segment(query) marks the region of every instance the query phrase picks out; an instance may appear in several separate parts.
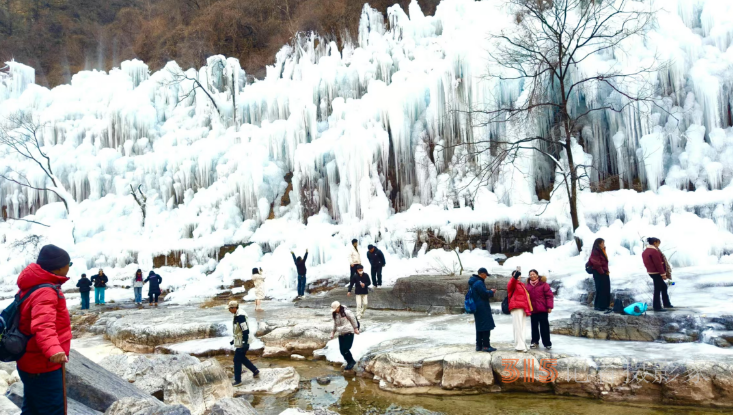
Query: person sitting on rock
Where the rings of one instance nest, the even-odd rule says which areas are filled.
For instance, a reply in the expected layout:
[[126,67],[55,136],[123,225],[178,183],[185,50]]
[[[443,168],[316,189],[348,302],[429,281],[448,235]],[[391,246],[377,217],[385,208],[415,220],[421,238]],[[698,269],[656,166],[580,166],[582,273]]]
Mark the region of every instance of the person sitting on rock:
[[91,280],[87,278],[86,274],[83,273],[80,279],[76,285],[79,289],[81,300],[81,309],[86,310],[90,308],[89,298],[92,284]]
[[360,254],[358,250],[358,243],[357,239],[352,239],[352,244],[349,255],[350,269],[350,279],[356,272],[356,266],[361,264],[361,259]]
[[162,282],[162,277],[150,270],[149,276],[145,279],[143,283],[149,283],[149,290],[148,294],[149,298],[149,303],[152,307],[153,304],[156,308],[158,305],[158,300],[161,293],[160,285]]
[[371,267],[371,276],[373,280],[374,287],[378,287],[382,286],[382,269],[386,264],[385,258],[383,252],[373,245],[369,245],[368,248],[367,257],[370,263]]
[[541,338],[544,347],[550,351],[552,344],[550,338],[550,334],[549,315],[554,307],[554,295],[550,286],[545,276],[540,276],[536,270],[531,269],[525,287],[529,294],[533,310],[530,316],[531,326],[531,343],[530,348],[537,349]]
[[20,274],[17,280],[20,298],[27,297],[19,306],[19,331],[29,337],[25,353],[17,362],[18,373],[24,390],[22,409],[22,414],[65,415],[65,400],[62,367],[68,360],[72,335],[69,311],[60,286],[69,280],[67,276],[71,264],[69,254],[64,250],[53,245],[46,245],[41,250],[35,263],[28,266]]
[[103,269],[100,268],[97,275],[96,275],[91,278],[91,282],[94,284],[95,292],[95,305],[105,305],[105,295],[106,285],[108,281],[108,277],[104,274]]
[[259,376],[259,371],[251,361],[245,356],[249,348],[249,335],[248,316],[244,310],[240,309],[237,301],[230,301],[227,306],[230,313],[234,314],[233,323],[233,335],[234,339],[229,343],[234,346],[235,350],[233,362],[234,362],[234,377],[233,386],[237,387],[242,385],[241,375],[242,371],[242,365],[252,372],[255,379]]
[[306,266],[306,261],[308,256],[308,252],[307,248],[304,257],[295,257],[294,251],[290,251],[297,270],[298,276],[298,284],[297,288],[298,294],[298,298],[305,296],[306,276],[307,271]]
[[474,314],[476,333],[476,351],[491,352],[498,350],[490,346],[490,333],[495,327],[491,308],[488,300],[495,295],[496,289],[486,289],[485,280],[488,276],[488,271],[484,268],[480,268],[477,275],[470,277],[468,284],[471,290],[476,308]]
[[366,311],[368,304],[368,288],[371,284],[371,280],[369,275],[363,271],[363,266],[359,264],[360,265],[356,265],[356,273],[351,277],[347,295],[350,297],[353,286],[356,286],[355,290],[356,298],[356,313],[357,319],[361,319]]
[[338,335],[339,346],[340,352],[346,362],[345,371],[352,370],[356,363],[350,351],[353,344],[355,334],[360,334],[357,321],[352,312],[345,307],[341,305],[338,301],[334,301],[331,305],[332,316],[334,323],[331,335],[331,339]]

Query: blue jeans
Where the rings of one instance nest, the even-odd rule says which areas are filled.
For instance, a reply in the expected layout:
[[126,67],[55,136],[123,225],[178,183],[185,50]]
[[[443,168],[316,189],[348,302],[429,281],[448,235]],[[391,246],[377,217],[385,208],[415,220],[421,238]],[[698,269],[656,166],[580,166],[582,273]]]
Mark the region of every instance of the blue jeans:
[[104,304],[105,302],[105,291],[106,287],[95,287],[95,304],[99,305],[100,304]]
[[298,275],[298,289],[297,287],[298,292],[298,296],[304,296],[305,292],[306,280],[306,276],[304,275]]
[[136,303],[141,303],[142,301],[142,287],[134,287],[135,304]]
[[62,368],[54,371],[40,374],[30,374],[19,370],[18,372],[24,388],[24,396],[22,408],[22,415],[64,415],[63,385]]
[[90,297],[90,293],[88,292],[82,292],[81,294],[80,292],[81,300],[81,308],[82,310],[89,309],[90,305],[89,306]]

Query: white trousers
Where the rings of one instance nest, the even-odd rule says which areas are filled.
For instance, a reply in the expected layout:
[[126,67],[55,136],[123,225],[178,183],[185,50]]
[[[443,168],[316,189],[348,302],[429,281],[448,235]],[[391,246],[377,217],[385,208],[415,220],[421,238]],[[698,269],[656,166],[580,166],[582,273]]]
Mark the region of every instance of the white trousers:
[[368,297],[365,293],[361,295],[356,295],[356,315],[358,319],[361,319],[368,306]]
[[512,317],[512,320],[514,336],[515,350],[520,351],[526,351],[528,350],[527,346],[525,342],[524,333],[525,322],[526,316],[524,309],[513,309],[510,313]]

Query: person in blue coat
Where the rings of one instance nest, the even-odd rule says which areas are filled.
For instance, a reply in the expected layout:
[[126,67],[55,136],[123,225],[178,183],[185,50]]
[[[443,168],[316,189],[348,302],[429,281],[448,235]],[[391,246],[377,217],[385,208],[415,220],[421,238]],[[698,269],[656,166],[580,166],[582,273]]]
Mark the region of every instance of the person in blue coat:
[[143,283],[149,283],[149,302],[151,306],[158,307],[158,300],[161,293],[160,285],[162,282],[162,278],[157,274],[153,272],[155,271],[150,271],[149,276],[145,279]]
[[490,346],[490,333],[495,327],[491,308],[488,300],[495,295],[496,289],[488,290],[485,285],[485,278],[489,276],[486,268],[480,268],[477,275],[473,275],[468,282],[469,288],[471,289],[476,308],[474,315],[475,319],[476,337],[476,351],[491,352],[498,350]]

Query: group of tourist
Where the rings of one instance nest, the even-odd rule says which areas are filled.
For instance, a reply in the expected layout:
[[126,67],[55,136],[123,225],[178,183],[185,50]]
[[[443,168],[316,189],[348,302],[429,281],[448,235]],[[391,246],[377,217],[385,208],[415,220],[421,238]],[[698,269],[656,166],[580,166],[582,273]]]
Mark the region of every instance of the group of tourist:
[[[646,239],[648,244],[642,254],[643,263],[653,282],[653,311],[658,312],[665,312],[673,308],[669,299],[668,290],[668,284],[672,279],[672,268],[667,259],[660,249],[661,242],[659,238],[651,237]],[[598,238],[594,242],[589,260],[586,265],[586,270],[593,275],[595,286],[594,309],[601,312],[609,313],[613,311],[610,307],[611,301],[611,288],[608,256],[606,252],[605,242],[602,238]]]
[[[105,293],[109,279],[104,273],[103,269],[99,269],[98,274],[89,279],[86,274],[82,274],[80,279],[76,285],[79,289],[81,300],[81,309],[86,310],[90,308],[90,297],[91,288],[94,287],[95,297],[95,305],[106,305],[105,298]],[[145,284],[149,284],[148,297],[150,306],[158,306],[158,300],[161,293],[161,289],[162,277],[151,270],[147,278],[143,278],[142,272],[139,268],[132,280],[132,284],[135,304],[142,307],[142,289]]]

